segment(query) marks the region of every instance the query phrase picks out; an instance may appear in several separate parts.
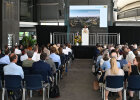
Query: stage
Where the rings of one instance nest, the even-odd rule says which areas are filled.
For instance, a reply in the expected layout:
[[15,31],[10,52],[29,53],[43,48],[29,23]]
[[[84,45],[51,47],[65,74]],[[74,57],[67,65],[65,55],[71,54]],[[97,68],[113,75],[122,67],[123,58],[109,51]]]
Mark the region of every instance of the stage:
[[92,59],[95,54],[96,56],[96,51],[95,53],[96,49],[96,47],[94,46],[72,46],[72,49],[74,53],[75,58],[78,59]]

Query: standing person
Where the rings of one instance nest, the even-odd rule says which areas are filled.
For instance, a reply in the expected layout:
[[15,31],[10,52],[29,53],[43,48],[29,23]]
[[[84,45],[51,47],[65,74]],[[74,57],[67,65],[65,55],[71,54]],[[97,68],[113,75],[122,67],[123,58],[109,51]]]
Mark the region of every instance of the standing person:
[[[106,80],[106,77],[109,76],[124,76],[124,71],[122,69],[118,68],[117,63],[117,62],[116,58],[111,58],[110,62],[111,68],[106,71],[105,73],[104,80]],[[122,89],[124,88],[117,88],[112,90],[111,88],[107,87],[106,86],[105,96],[105,100],[108,100],[108,95],[110,90],[116,92],[117,91],[119,95],[119,99],[118,97],[117,100],[122,100]]]

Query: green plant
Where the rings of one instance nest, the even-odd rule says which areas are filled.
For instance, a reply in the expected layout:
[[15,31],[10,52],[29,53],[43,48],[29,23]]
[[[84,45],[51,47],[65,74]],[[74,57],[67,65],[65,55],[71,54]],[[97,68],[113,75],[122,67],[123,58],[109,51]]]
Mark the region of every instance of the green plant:
[[28,47],[32,47],[37,43],[36,40],[35,40],[30,36],[24,36],[22,40],[22,45],[27,48]]

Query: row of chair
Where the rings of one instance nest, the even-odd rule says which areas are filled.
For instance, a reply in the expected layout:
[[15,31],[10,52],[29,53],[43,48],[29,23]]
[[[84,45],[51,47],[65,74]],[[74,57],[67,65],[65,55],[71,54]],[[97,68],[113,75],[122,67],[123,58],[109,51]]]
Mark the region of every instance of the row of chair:
[[[132,75],[134,76],[129,76],[126,83],[125,81],[124,83],[124,77],[122,76],[108,76],[107,75],[106,80],[104,84],[102,84],[102,99],[105,100],[105,88],[107,87],[113,89],[119,88],[123,88],[124,100],[127,100],[126,91],[126,90],[135,91],[139,91],[139,100],[140,98],[140,75]],[[126,85],[124,84],[127,83]],[[109,91],[112,92],[114,91]]]

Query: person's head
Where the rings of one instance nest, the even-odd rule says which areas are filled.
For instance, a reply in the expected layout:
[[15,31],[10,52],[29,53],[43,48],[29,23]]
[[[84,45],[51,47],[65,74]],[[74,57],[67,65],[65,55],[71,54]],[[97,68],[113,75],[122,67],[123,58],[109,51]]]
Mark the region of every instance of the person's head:
[[42,52],[42,48],[39,47],[38,49],[38,53],[41,53]]
[[36,46],[33,48],[34,52],[38,52],[38,47]]
[[123,59],[127,59],[126,58],[127,53],[126,52],[123,52],[122,56],[123,54]]
[[28,51],[27,54],[28,58],[32,58],[33,56],[33,51]]
[[110,69],[112,74],[116,74],[114,75],[118,74],[119,70],[118,65],[117,67],[117,62],[116,58],[111,58],[110,62],[111,68]]
[[47,56],[47,54],[45,53],[41,53],[40,58],[40,60],[46,60]]
[[24,53],[27,54],[28,50],[29,49],[24,49]]
[[6,45],[4,46],[5,50],[8,50],[8,48],[9,50],[8,45]]
[[56,48],[55,47],[51,47],[50,51],[52,52],[50,53],[56,53]]
[[8,50],[3,51],[5,52],[5,55],[9,55],[10,51]]
[[12,53],[9,55],[10,61],[10,62],[17,63],[18,58],[16,54]]
[[109,54],[107,53],[103,55],[103,60],[105,61],[109,60]]
[[18,46],[16,44],[15,49],[18,49]]
[[110,58],[114,58],[117,59],[117,54],[115,50],[112,50],[110,54]]
[[63,53],[63,48],[59,47],[58,50],[60,55],[61,54]]
[[134,49],[135,48],[131,45],[130,47],[129,45],[128,51],[133,51]]
[[137,49],[138,48],[137,44],[135,44],[133,45],[134,49]]
[[135,57],[134,61],[133,59],[133,64],[137,66],[139,71],[140,71],[140,57]]
[[134,51],[133,52],[135,56],[139,56],[138,51],[136,50]]

